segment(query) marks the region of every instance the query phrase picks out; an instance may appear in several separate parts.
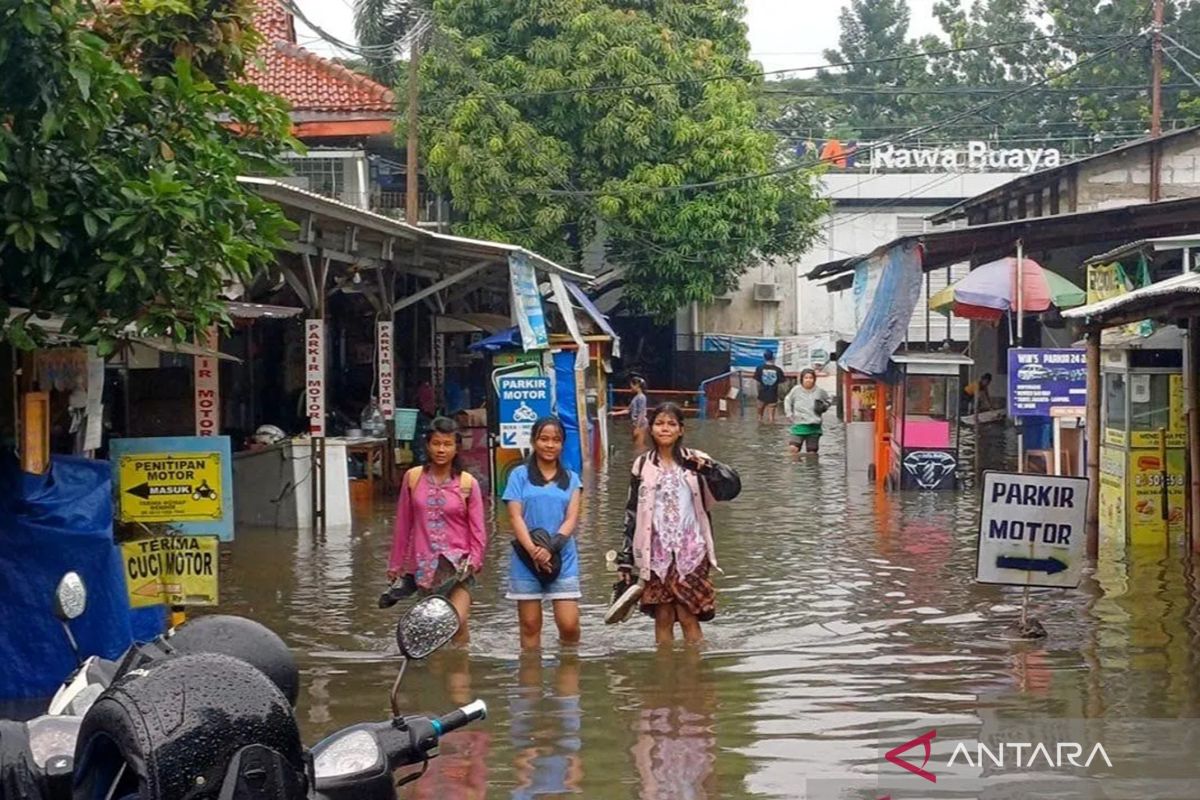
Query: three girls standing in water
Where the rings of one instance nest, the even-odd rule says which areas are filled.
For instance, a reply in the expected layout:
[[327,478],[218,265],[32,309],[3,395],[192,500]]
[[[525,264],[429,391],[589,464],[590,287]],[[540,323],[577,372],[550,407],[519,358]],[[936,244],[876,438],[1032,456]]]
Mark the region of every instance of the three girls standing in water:
[[[683,447],[684,413],[677,405],[666,403],[647,416],[651,448],[634,462],[625,514],[624,547],[618,561],[624,582],[641,590],[627,593],[626,602],[639,602],[642,612],[655,620],[656,640],[661,644],[672,641],[677,622],[689,644],[701,641],[700,623],[714,618],[716,592],[709,574],[717,565],[709,507],[715,501],[733,499],[741,489],[737,473],[702,452]],[[561,644],[575,645],[580,639],[580,570],[576,538],[582,503],[581,478],[562,463],[566,431],[557,417],[539,419],[531,432],[531,457],[510,473],[504,495],[513,531],[506,599],[516,600],[522,649],[541,647],[544,602],[550,600]],[[413,469],[406,475],[400,496],[389,579],[403,578],[414,592],[448,592],[464,623],[460,641],[465,641],[471,589],[482,562],[486,543],[481,492],[456,466],[459,443],[456,425],[449,419],[438,419],[425,440],[431,467]]]

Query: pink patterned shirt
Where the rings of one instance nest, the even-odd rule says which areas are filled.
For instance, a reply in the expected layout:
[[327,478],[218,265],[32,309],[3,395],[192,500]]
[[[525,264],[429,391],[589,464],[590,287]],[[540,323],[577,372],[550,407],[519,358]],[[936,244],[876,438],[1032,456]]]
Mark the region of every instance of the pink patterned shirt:
[[665,579],[671,565],[674,560],[678,577],[683,578],[694,572],[707,557],[706,543],[701,531],[691,491],[682,467],[674,465],[660,472],[655,501],[651,542],[651,570],[661,579]]
[[481,569],[487,542],[481,489],[478,481],[472,481],[469,499],[464,503],[459,476],[455,475],[445,483],[436,483],[431,472],[427,469],[411,492],[407,475],[403,481],[398,505],[389,569],[404,574],[412,574],[421,588],[432,588],[441,557],[456,566],[465,555],[475,572]]

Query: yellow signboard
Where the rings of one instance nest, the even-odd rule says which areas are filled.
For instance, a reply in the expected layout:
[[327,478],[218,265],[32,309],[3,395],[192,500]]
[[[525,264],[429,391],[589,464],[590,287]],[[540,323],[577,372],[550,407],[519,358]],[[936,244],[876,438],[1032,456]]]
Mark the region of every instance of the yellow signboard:
[[[1148,544],[1165,542],[1168,533],[1178,534],[1183,532],[1185,500],[1185,454],[1179,450],[1168,450],[1165,466],[1158,451],[1129,451],[1128,471],[1129,499],[1129,537],[1132,542]],[[1164,498],[1167,506],[1165,513],[1163,507]],[[1164,480],[1166,484],[1165,498],[1163,490]]]
[[119,488],[118,518],[125,522],[153,522],[176,523],[218,521],[223,517],[222,497],[223,493],[221,455],[216,452],[198,453],[153,453],[121,455],[118,466]]
[[1123,542],[1126,535],[1126,493],[1125,481],[1126,454],[1123,450],[1107,447],[1102,447],[1099,494],[1099,519],[1101,532],[1106,539],[1112,538]]
[[135,608],[163,604],[174,606],[210,606],[218,603],[218,539],[214,536],[169,535],[135,540],[121,545],[131,607]]

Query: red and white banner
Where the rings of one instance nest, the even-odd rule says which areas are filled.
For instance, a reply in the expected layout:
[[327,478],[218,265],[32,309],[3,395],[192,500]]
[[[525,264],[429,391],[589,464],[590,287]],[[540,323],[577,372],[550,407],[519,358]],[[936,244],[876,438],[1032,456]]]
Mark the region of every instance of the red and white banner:
[[378,373],[379,377],[378,394],[379,407],[385,420],[390,421],[394,418],[395,406],[394,361],[394,337],[393,324],[391,320],[377,323]]
[[310,432],[313,437],[325,437],[325,339],[324,320],[306,320],[305,339],[305,357],[306,369],[305,402],[306,411],[310,421]]
[[[215,356],[197,355],[194,359],[194,387],[195,431],[196,437],[214,437],[219,435],[220,420],[219,362]],[[219,336],[216,326],[211,326],[199,342],[199,346],[216,353],[219,347]]]

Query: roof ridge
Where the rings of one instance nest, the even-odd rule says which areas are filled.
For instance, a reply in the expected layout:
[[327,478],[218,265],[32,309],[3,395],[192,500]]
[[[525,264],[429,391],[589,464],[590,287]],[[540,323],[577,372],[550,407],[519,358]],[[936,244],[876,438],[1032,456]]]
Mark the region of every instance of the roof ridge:
[[285,55],[302,60],[320,69],[336,79],[347,81],[375,96],[378,100],[391,104],[395,103],[396,99],[395,93],[389,88],[367,76],[361,74],[292,42],[275,40],[272,44],[277,50]]

